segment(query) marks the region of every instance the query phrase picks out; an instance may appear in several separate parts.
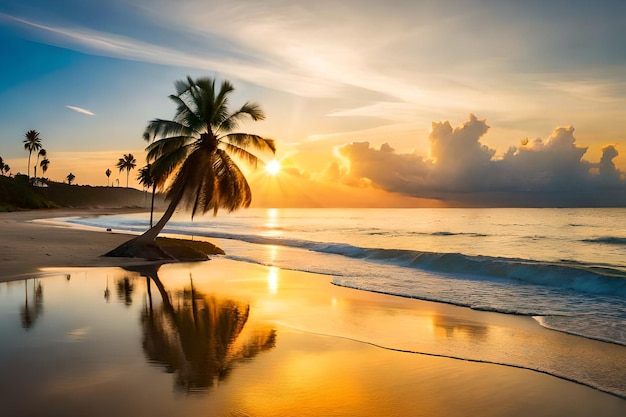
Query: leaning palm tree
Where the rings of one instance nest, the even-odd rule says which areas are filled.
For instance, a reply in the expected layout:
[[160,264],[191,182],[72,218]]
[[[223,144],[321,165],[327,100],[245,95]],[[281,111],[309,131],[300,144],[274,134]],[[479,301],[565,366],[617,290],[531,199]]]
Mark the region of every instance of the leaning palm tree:
[[[232,211],[242,207],[248,207],[251,201],[251,191],[245,177],[235,162],[231,159],[230,154],[238,157],[256,167],[259,158],[246,149],[250,148],[275,153],[274,141],[251,134],[233,132],[244,119],[263,120],[264,114],[258,104],[247,102],[239,109],[231,112],[228,108],[228,98],[235,88],[227,81],[223,81],[217,90],[214,79],[206,78],[194,80],[189,77],[176,83],[176,94],[169,97],[178,105],[174,120],[155,119],[149,123],[143,137],[152,142],[146,149],[148,162],[152,162],[152,169],[158,179],[158,186],[163,188],[167,185],[166,199],[170,202],[161,219],[145,233],[108,253],[109,256],[134,256],[154,258],[172,258],[153,242],[180,204],[191,211],[192,218],[197,213],[205,213],[212,209],[215,215],[220,208]],[[172,181],[167,181],[170,174],[174,177]]]
[[130,153],[128,154],[124,154],[122,159],[120,157],[116,166],[119,170],[119,172],[126,170],[127,172],[127,183],[126,188],[128,188],[129,175],[130,171],[136,167],[136,161],[135,157],[131,154]]
[[71,184],[75,178],[75,176],[74,174],[70,172],[67,176],[66,178],[68,182],[68,185],[72,185]]
[[49,159],[46,157],[40,162],[40,166],[42,169],[43,174],[45,174],[47,170],[50,163]]
[[107,175],[107,187],[109,186],[109,182],[111,173],[112,173],[110,169],[108,169],[105,172],[106,177]]
[[42,147],[41,143],[41,139],[38,132],[34,130],[30,130],[25,133],[25,139],[23,140],[24,148],[25,150],[29,151],[28,163],[27,172],[28,178],[30,178],[30,161],[31,155],[33,151],[38,151]]

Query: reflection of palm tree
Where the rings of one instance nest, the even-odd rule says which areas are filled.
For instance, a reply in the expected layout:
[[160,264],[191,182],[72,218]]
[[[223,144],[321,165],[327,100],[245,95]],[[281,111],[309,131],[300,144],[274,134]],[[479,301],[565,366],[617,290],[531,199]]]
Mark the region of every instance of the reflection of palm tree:
[[128,306],[132,304],[132,294],[134,290],[134,284],[129,277],[125,276],[125,277],[117,281],[117,295],[119,300],[124,302]]
[[28,280],[25,280],[25,303],[20,312],[22,327],[26,329],[31,329],[34,325],[36,320],[42,311],[43,301],[43,289],[39,280],[35,279],[33,282],[34,305],[29,305],[28,296]]
[[176,373],[176,388],[189,392],[203,392],[228,376],[237,363],[251,359],[260,353],[275,347],[276,331],[271,329],[255,332],[244,339],[241,335],[249,316],[249,305],[232,300],[218,298],[202,294],[195,289],[192,281],[190,286],[179,292],[177,302],[173,304],[170,300],[170,296],[155,273],[147,274],[152,279],[161,294],[162,304],[153,309],[151,300],[144,310],[142,317],[142,323],[144,331],[143,348],[150,362],[163,366],[170,373]]

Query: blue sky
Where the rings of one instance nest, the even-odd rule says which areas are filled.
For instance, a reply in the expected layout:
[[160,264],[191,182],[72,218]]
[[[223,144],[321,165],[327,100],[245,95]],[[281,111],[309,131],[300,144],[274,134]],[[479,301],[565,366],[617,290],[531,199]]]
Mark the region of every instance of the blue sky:
[[[188,75],[231,79],[237,90],[232,102],[259,101],[268,115],[266,121],[245,126],[246,130],[276,139],[284,166],[308,186],[321,188],[330,179],[354,190],[370,188],[424,198],[441,197],[416,184],[446,177],[452,192],[467,190],[467,172],[456,179],[442,174],[468,165],[449,158],[446,167],[434,157],[440,138],[433,136],[433,123],[449,123],[458,130],[471,121],[470,113],[490,127],[480,135],[465,140],[486,149],[490,167],[502,160],[520,164],[507,154],[513,148],[522,155],[522,140],[529,139],[524,151],[540,159],[558,127],[574,126],[568,150],[577,155],[575,148],[588,148],[579,160],[572,162],[571,173],[581,169],[596,177],[607,145],[620,154],[610,159],[618,171],[611,171],[623,184],[626,167],[626,30],[626,3],[622,1],[386,1],[172,1],[168,0],[56,1],[21,1],[0,1],[0,52],[4,58],[0,80],[0,155],[12,165],[13,173],[26,171],[26,155],[20,143],[26,130],[39,130],[50,158],[49,178],[59,180],[72,170],[81,184],[105,184],[104,170],[112,167],[123,153],[133,152],[143,164],[142,132],[147,122],[156,117],[171,118],[174,110],[166,97],[173,92],[173,82]],[[428,168],[430,180],[416,178],[411,186],[398,184],[417,174],[391,170],[398,183],[378,180],[370,170],[382,160],[362,160],[364,153],[340,151],[353,142],[367,142],[370,149],[379,151],[386,143],[399,158],[421,160]],[[557,175],[531,158],[527,170],[542,166],[547,179]],[[94,115],[74,111],[66,106],[87,110]],[[529,176],[517,168],[504,171]],[[540,193],[548,184],[534,184]]]

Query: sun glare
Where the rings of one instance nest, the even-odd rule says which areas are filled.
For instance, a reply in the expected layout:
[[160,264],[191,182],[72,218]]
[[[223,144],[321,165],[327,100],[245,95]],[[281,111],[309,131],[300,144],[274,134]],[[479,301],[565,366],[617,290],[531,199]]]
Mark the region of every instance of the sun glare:
[[273,176],[278,174],[281,168],[280,162],[278,160],[274,159],[273,160],[266,164],[265,169],[268,174]]

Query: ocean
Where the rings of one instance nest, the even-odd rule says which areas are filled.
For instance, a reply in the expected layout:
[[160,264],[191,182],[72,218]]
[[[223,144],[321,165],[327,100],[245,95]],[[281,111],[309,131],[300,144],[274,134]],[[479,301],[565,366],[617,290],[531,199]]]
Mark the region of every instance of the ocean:
[[[419,209],[250,209],[191,219],[188,214],[178,214],[168,224],[163,233],[207,239],[225,249],[227,258],[281,268],[329,275],[334,285],[468,307],[472,309],[533,317],[540,325],[554,330],[626,346],[626,209],[434,209]],[[137,233],[145,231],[148,225],[148,214],[120,215],[63,219],[72,224]]]

